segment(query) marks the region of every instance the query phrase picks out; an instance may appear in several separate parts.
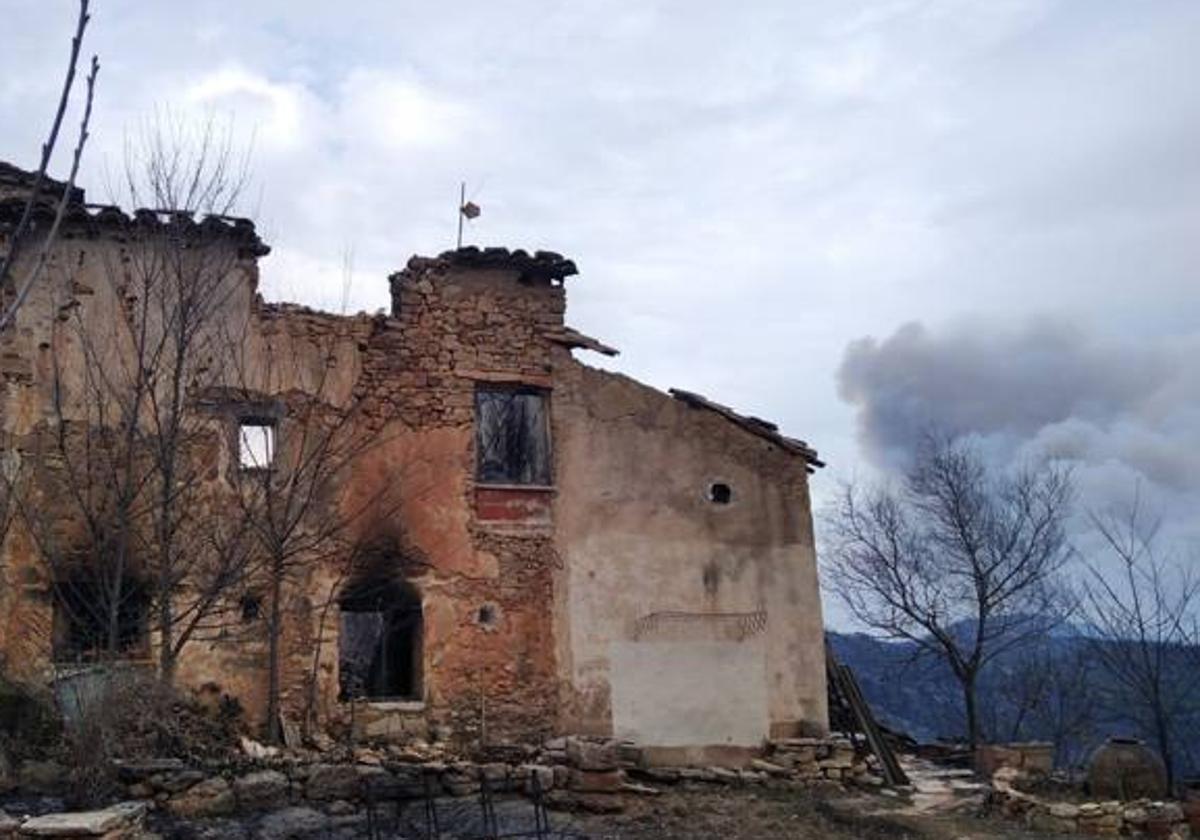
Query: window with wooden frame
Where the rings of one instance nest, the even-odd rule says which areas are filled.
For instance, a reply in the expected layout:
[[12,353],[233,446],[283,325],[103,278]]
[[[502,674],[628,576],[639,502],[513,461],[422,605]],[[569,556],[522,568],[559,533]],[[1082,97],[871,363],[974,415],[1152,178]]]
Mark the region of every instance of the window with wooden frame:
[[486,484],[548,486],[552,481],[548,413],[548,396],[543,390],[526,387],[479,386],[476,391],[477,481]]

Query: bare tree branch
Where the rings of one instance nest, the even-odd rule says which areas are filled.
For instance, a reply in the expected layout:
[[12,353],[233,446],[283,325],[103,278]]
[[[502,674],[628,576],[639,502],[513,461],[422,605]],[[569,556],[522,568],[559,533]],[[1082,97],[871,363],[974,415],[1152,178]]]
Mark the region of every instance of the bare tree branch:
[[1176,782],[1185,729],[1200,722],[1200,670],[1196,669],[1197,623],[1200,612],[1200,581],[1191,564],[1161,554],[1158,547],[1161,519],[1145,511],[1139,486],[1125,509],[1088,514],[1094,531],[1107,551],[1108,558],[1088,558],[1083,605],[1092,655],[1114,685],[1105,701],[1114,715],[1134,719],[1144,735],[1155,744],[1166,766],[1169,786]]
[[853,616],[864,625],[889,638],[908,640],[919,650],[943,660],[961,687],[968,740],[973,748],[981,738],[977,690],[980,675],[996,657],[1063,621],[1069,605],[1059,576],[1070,556],[1062,526],[1073,498],[1069,471],[1048,463],[1007,475],[990,471],[978,453],[961,441],[929,436],[903,486],[860,489],[848,484],[825,518],[831,538],[825,559],[826,579]]
[[[90,19],[88,10],[89,0],[80,0],[75,32],[72,39],[67,68],[54,117],[46,140],[42,146],[39,164],[19,221],[9,238],[8,250],[0,259],[0,287],[8,287],[12,268],[23,245],[34,215],[46,177],[46,173],[56,145],[74,83],[85,31]],[[54,226],[42,243],[40,254],[29,274],[19,287],[15,298],[0,317],[0,331],[9,325],[43,270],[46,255],[55,237],[66,208],[70,203],[83,149],[87,139],[96,79],[99,69],[98,57],[93,55],[87,82],[86,102],[77,143],[74,150],[71,172],[57,203]]]

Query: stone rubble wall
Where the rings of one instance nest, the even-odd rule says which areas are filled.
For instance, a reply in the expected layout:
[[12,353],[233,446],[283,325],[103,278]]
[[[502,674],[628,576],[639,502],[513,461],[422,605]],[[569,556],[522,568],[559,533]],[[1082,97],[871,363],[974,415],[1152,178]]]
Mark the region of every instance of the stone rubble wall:
[[1200,834],[1200,809],[1189,803],[1140,799],[1128,801],[1078,802],[1055,801],[1016,789],[1001,773],[994,781],[988,800],[989,809],[1008,818],[1024,822],[1029,828],[1038,831],[1096,836],[1144,836],[1183,840]]
[[980,745],[976,753],[975,766],[980,775],[986,779],[992,778],[998,770],[1005,767],[1015,769],[1027,774],[1038,776],[1048,776],[1054,771],[1054,744],[1046,742],[1016,742],[1012,743]]
[[731,786],[805,787],[818,784],[877,786],[882,783],[869,762],[857,756],[847,740],[793,739],[771,743],[766,756],[739,770],[723,767],[648,767],[635,743],[572,736],[549,739],[541,748],[505,748],[505,760],[475,761],[430,758],[432,750],[396,747],[356,750],[341,761],[327,756],[277,753],[236,766],[197,768],[174,758],[120,766],[125,795],[140,806],[126,803],[101,811],[20,820],[0,814],[0,840],[38,835],[40,826],[56,820],[96,826],[122,813],[128,817],[115,837],[131,836],[149,807],[179,820],[200,820],[301,807],[331,813],[349,812],[369,800],[379,803],[435,797],[468,797],[478,795],[485,783],[493,793],[542,794],[549,807],[605,813],[622,810],[618,794],[653,796],[661,792],[657,786],[694,783]]

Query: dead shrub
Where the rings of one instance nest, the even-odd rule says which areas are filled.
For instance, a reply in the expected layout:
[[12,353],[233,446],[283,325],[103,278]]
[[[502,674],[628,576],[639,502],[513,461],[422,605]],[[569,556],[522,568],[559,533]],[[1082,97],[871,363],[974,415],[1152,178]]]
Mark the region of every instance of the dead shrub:
[[150,759],[177,758],[191,765],[224,759],[236,751],[242,709],[234,701],[226,700],[214,706],[202,703],[156,680],[152,675],[114,671],[112,677],[95,697],[77,705],[66,729],[62,745],[62,761],[70,768],[73,795],[82,805],[102,802],[120,793],[117,777],[117,762],[134,763]]
[[16,760],[45,758],[49,750],[61,741],[62,733],[62,723],[49,693],[11,680],[0,674],[0,741],[7,756]]

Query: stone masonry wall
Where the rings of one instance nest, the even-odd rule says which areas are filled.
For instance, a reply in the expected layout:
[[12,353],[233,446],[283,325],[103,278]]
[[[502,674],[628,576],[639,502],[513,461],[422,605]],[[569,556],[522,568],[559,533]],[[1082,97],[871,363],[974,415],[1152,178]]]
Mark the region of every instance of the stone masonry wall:
[[[421,696],[404,703],[346,703],[338,701],[338,597],[352,573],[347,556],[314,556],[299,567],[284,591],[282,702],[284,716],[298,723],[315,703],[317,727],[370,735],[423,736],[470,745],[537,741],[581,720],[612,732],[607,709],[583,714],[573,682],[591,668],[588,636],[597,647],[624,636],[640,613],[674,607],[663,598],[625,602],[618,626],[597,631],[590,613],[564,617],[584,597],[592,607],[630,594],[572,580],[568,554],[605,529],[580,487],[596,486],[586,445],[590,427],[622,424],[605,477],[625,493],[625,460],[643,458],[638,487],[621,497],[631,539],[665,545],[687,609],[768,612],[771,679],[771,735],[797,734],[802,723],[824,726],[821,654],[809,651],[819,631],[804,460],[712,413],[695,411],[658,392],[583,367],[564,346],[565,279],[576,267],[555,253],[468,249],[415,259],[391,278],[391,314],[339,316],[257,298],[258,258],[267,252],[247,220],[203,222],[228,248],[229,309],[219,324],[237,337],[224,356],[206,360],[218,387],[238,386],[281,408],[281,436],[295,406],[307,401],[354,414],[354,430],[373,442],[345,471],[335,490],[319,501],[322,515],[349,514],[369,499],[389,498],[374,514],[355,518],[345,543],[390,545],[388,573],[416,588],[422,606]],[[16,329],[0,338],[0,414],[7,447],[38,458],[39,438],[51,433],[52,365],[65,365],[67,394],[83,394],[79,346],[54,326],[72,322],[108,325],[128,303],[129,232],[163,224],[156,213],[80,209],[71,215],[51,264],[53,280],[34,292]],[[553,452],[554,481],[547,487],[476,486],[475,393],[479,386],[542,388],[551,402],[552,445],[571,444],[574,460]],[[50,671],[48,646],[31,647],[30,627],[53,624],[52,598],[36,574],[37,548],[20,527],[10,530],[0,555],[0,657],[11,672],[32,678]],[[266,705],[266,627],[253,615],[235,631],[198,639],[186,648],[178,669],[181,685],[237,696],[255,726],[262,724]],[[219,508],[236,463],[237,408],[217,396],[205,403],[212,439],[193,457],[207,470],[205,503]],[[705,480],[733,479],[739,496],[728,512],[698,510]],[[615,408],[633,398],[644,415],[607,418],[607,398],[616,390]],[[689,482],[658,498],[661,476]],[[704,569],[691,562],[698,544],[711,557]],[[644,476],[646,451],[663,464]],[[569,486],[576,496],[568,510],[559,495]],[[107,347],[105,359],[118,359],[120,348]],[[654,519],[665,506],[677,519]],[[643,553],[652,571],[659,558]]]
[[560,562],[547,526],[539,523],[490,523],[477,517],[474,478],[475,388],[482,382],[550,387],[552,380],[551,346],[542,333],[561,326],[565,301],[562,286],[542,273],[560,262],[554,257],[525,258],[507,252],[459,253],[436,259],[413,258],[406,269],[392,277],[393,311],[365,344],[361,385],[366,421],[389,429],[380,459],[396,468],[355,476],[360,483],[395,480],[412,487],[401,506],[402,541],[428,564],[414,581],[421,589],[426,619],[425,657],[427,720],[457,740],[493,742],[549,734],[556,724],[558,691],[552,627],[552,573]]

